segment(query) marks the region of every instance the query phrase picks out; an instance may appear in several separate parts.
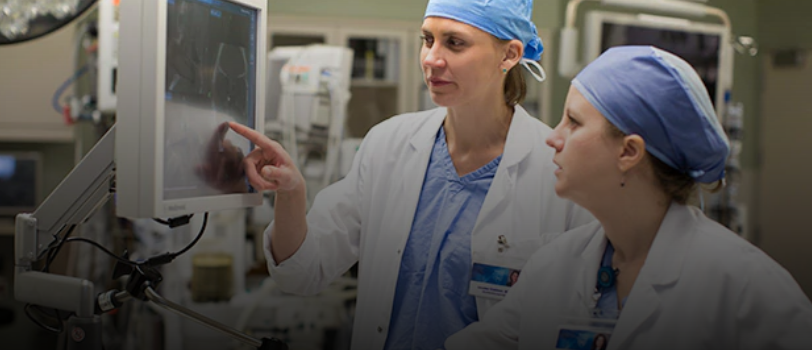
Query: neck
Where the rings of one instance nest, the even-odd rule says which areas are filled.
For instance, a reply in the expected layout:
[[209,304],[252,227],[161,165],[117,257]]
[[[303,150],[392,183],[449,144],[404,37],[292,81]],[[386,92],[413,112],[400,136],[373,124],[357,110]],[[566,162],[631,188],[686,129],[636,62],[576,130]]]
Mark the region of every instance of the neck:
[[502,149],[506,140],[509,128],[513,115],[513,107],[509,107],[503,103],[480,104],[473,106],[464,106],[448,108],[448,114],[444,124],[449,150],[454,153],[459,154],[475,153],[496,148]]
[[614,196],[605,197],[612,199],[593,207],[589,209],[602,225],[607,238],[612,244],[615,251],[613,258],[613,263],[621,266],[626,265],[643,263],[671,204],[666,195],[652,184],[648,186],[641,183],[628,183],[624,188],[618,187]]

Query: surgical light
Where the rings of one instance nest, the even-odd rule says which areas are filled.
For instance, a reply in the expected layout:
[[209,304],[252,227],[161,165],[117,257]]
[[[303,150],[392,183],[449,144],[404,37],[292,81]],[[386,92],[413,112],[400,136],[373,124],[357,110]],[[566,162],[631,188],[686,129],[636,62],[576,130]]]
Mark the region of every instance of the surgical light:
[[54,31],[72,21],[83,13],[94,4],[96,0],[0,0],[0,44],[8,44],[20,42],[36,38]]

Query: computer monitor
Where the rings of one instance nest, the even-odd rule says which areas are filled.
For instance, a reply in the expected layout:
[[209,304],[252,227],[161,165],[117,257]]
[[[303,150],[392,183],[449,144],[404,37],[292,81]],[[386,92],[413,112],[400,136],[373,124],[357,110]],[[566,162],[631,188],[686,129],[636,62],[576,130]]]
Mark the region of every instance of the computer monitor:
[[[154,217],[172,217],[193,213],[257,205],[261,204],[261,195],[252,188],[239,170],[240,164],[226,155],[247,154],[254,148],[252,144],[223,125],[228,121],[233,121],[263,132],[265,109],[265,66],[267,15],[267,0],[141,0],[121,2],[119,73],[116,129],[116,202],[118,216],[135,218]],[[228,183],[213,182],[208,174],[213,172],[222,178],[231,179]],[[224,157],[232,161],[223,163]]]
[[702,80],[716,108],[717,114],[721,115],[725,92],[730,89],[732,69],[732,54],[728,49],[729,34],[722,25],[694,22],[687,19],[639,14],[593,11],[586,15],[586,34],[585,41],[586,63],[590,62],[611,47],[623,45],[651,45],[667,51],[679,56],[694,67]]
[[42,167],[40,154],[36,152],[0,152],[0,217],[11,217],[19,213],[28,212],[33,212],[38,204],[42,183]]

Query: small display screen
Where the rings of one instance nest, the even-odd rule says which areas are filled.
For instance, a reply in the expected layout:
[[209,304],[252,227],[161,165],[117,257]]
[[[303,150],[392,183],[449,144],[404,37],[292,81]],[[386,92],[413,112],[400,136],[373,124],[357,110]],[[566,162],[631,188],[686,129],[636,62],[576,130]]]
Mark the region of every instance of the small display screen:
[[715,104],[717,85],[719,80],[720,48],[720,36],[715,34],[708,34],[675,30],[661,29],[639,26],[610,23],[603,23],[602,29],[601,52],[605,51],[611,47],[625,45],[651,45],[672,53],[680,57],[693,66],[702,80],[709,94],[711,101]]
[[37,202],[37,191],[39,178],[37,170],[38,160],[30,158],[18,157],[14,155],[6,154],[0,154],[0,214],[7,215],[14,215],[20,212],[32,211],[36,208]]
[[170,200],[209,196],[228,193],[241,193],[254,191],[245,179],[241,158],[251,150],[251,143],[229,129],[225,123],[231,121],[254,128],[255,114],[258,10],[235,2],[215,0],[167,0],[167,14],[164,130],[164,200]]

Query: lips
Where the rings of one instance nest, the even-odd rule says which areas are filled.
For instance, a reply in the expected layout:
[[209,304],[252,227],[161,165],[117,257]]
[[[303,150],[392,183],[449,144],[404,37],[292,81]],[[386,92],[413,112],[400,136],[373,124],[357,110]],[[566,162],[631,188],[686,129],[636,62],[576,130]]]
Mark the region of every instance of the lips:
[[437,86],[435,87],[444,86],[450,84],[451,84],[451,82],[440,79],[432,78],[430,79],[429,80],[429,84],[432,86]]

